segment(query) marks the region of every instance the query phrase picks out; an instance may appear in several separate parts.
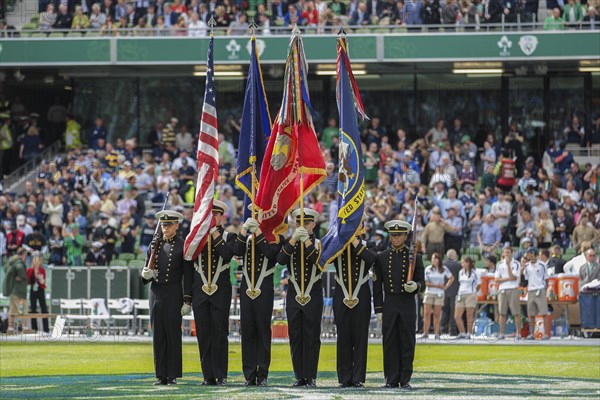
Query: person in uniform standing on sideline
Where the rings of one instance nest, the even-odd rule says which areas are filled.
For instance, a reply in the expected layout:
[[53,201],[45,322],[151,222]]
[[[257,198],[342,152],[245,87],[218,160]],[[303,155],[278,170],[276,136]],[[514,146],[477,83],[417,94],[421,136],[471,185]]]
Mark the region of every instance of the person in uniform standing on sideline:
[[220,200],[213,200],[212,212],[217,224],[209,231],[209,238],[194,266],[195,271],[193,275],[192,290],[193,301],[192,302],[202,371],[204,378],[202,385],[225,385],[227,381],[228,363],[228,326],[232,292],[229,269],[229,263],[233,256],[233,243],[236,235],[225,231],[223,225],[224,215],[228,210],[228,206]]
[[193,262],[184,260],[183,255],[184,240],[176,235],[177,228],[183,217],[179,212],[168,210],[157,212],[156,217],[160,222],[162,234],[159,238],[153,239],[150,245],[149,253],[154,249],[156,253],[153,271],[149,263],[149,256],[142,271],[142,280],[145,285],[151,282],[150,293],[150,318],[153,334],[154,365],[157,379],[154,385],[175,385],[177,378],[182,376],[182,315],[188,313],[191,307],[191,288],[193,268]]
[[395,388],[400,387],[407,390],[411,390],[410,379],[412,375],[416,338],[416,319],[417,315],[415,294],[424,286],[424,270],[421,254],[414,254],[416,262],[412,281],[407,280],[410,262],[410,250],[405,244],[412,226],[405,221],[397,220],[391,220],[384,225],[390,236],[390,248],[377,254],[374,270],[373,283],[374,307],[375,313],[382,314],[382,321],[383,343],[385,388]]
[[[527,282],[527,314],[529,318],[529,333],[525,340],[535,340],[534,335],[535,319],[538,314],[545,318],[548,314],[548,306],[546,296],[546,290],[549,278],[547,264],[549,257],[549,249],[541,249],[540,259],[538,259],[538,252],[536,248],[530,247],[527,251],[525,256],[521,261],[522,274]],[[547,340],[550,338],[544,333],[542,340]]]
[[426,268],[424,274],[426,287],[424,301],[424,325],[422,339],[428,339],[429,335],[431,313],[433,310],[435,340],[440,340],[440,331],[441,313],[445,298],[444,293],[453,284],[454,277],[449,269],[442,264],[442,260],[439,253],[433,253],[431,262],[433,263]]
[[[477,292],[481,285],[481,280],[479,274],[476,270],[473,259],[469,257],[463,257],[461,264],[462,268],[458,275],[459,287],[455,307],[455,320],[458,326],[459,332],[457,339],[471,339],[470,335],[472,331],[475,311],[477,304]],[[466,311],[466,325],[463,322],[463,315]]]
[[[281,235],[277,243],[269,243],[260,229],[258,220],[249,217],[244,223],[234,243],[233,248],[234,256],[243,257],[243,268],[242,281],[240,287],[240,313],[242,337],[242,363],[245,380],[245,386],[267,386],[268,373],[271,359],[271,320],[273,312],[274,282],[272,275],[275,271],[276,260],[283,244],[284,237]],[[254,244],[254,253],[251,251]],[[254,266],[254,274],[251,273]]]
[[498,307],[500,318],[500,332],[497,340],[503,340],[505,337],[505,327],[509,308],[515,319],[515,324],[516,328],[515,337],[516,342],[520,339],[521,323],[521,316],[519,298],[520,297],[518,288],[520,275],[520,265],[517,261],[513,259],[513,252],[512,248],[507,246],[503,250],[503,260],[498,264],[495,274],[495,280],[498,285]]
[[375,253],[366,249],[366,243],[356,238],[332,261],[336,271],[336,284],[333,299],[333,309],[337,335],[337,368],[338,380],[342,388],[351,387],[362,388],[366,379],[366,372],[369,328],[371,313],[371,290],[369,284],[369,271],[376,258]]
[[[310,208],[304,207],[304,227],[300,227],[300,209],[293,210],[292,216],[298,226],[289,240],[285,243],[277,257],[277,263],[288,266],[289,279],[286,303],[292,362],[296,380],[292,386],[297,387],[316,387],[316,379],[320,347],[321,322],[323,309],[323,293],[321,273],[317,264],[321,252],[320,243],[312,233],[320,214]],[[304,260],[301,259],[301,246],[304,246]],[[302,282],[302,273],[304,278]]]

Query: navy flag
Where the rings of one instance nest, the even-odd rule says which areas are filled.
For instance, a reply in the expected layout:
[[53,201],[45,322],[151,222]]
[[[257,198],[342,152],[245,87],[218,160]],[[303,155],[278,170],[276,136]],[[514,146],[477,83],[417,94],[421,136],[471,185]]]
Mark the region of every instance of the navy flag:
[[364,183],[364,169],[361,144],[357,120],[357,113],[361,118],[365,118],[364,110],[352,72],[346,48],[347,44],[344,37],[339,37],[338,42],[337,75],[337,100],[340,122],[339,168],[338,175],[338,216],[326,235],[321,241],[323,250],[319,262],[319,266],[322,270],[344,251],[362,229],[362,220],[364,213],[365,190]]
[[[271,122],[257,47],[256,40],[252,35],[249,72],[245,95],[240,132],[235,183],[245,192],[244,207],[244,220],[252,216],[248,207],[254,200],[254,196],[258,188],[258,179],[271,129]],[[255,187],[252,191],[253,175]]]

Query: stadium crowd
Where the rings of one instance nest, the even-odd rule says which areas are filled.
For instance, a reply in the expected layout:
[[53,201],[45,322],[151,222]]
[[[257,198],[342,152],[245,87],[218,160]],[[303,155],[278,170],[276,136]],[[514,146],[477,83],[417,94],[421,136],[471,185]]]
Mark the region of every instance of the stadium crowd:
[[[207,36],[207,22],[214,17],[219,34],[244,35],[249,33],[249,23],[253,18],[260,34],[284,33],[295,25],[306,28],[311,32],[329,32],[343,25],[359,28],[383,26],[399,26],[406,27],[428,25],[430,30],[435,25],[461,25],[473,27],[488,24],[527,22],[543,22],[544,29],[549,30],[576,28],[583,24],[592,29],[599,29],[598,0],[546,0],[546,9],[540,9],[538,0],[404,0],[342,1],[302,0],[286,2],[281,0],[263,1],[217,0],[203,1],[199,0],[149,1],[104,0],[96,2],[83,0],[70,1],[39,0],[39,13],[25,29],[38,29],[42,31],[67,30],[82,32],[96,32],[108,36]],[[1,21],[0,30],[2,36],[10,36],[13,28]]]
[[[517,121],[513,121],[505,135],[499,138],[490,133],[479,147],[458,116],[448,123],[442,118],[427,132],[408,134],[402,129],[387,133],[376,116],[361,127],[366,187],[366,239],[369,247],[378,251],[387,247],[386,221],[400,219],[410,222],[416,212],[416,232],[428,260],[443,259],[445,264],[467,254],[474,263],[473,267],[493,269],[505,248],[513,248],[519,261],[530,247],[550,250],[549,265],[554,273],[578,273],[579,265],[569,264],[565,268],[564,252],[571,252],[567,258],[591,248],[597,248],[600,237],[600,165],[578,165],[567,148],[569,142],[592,146],[600,144],[600,116],[588,127],[582,127],[576,118],[569,122],[560,136],[547,141],[547,148],[540,154],[527,147]],[[21,247],[32,253],[41,252],[47,264],[91,267],[111,264],[111,260],[126,254],[142,259],[156,227],[155,213],[169,191],[168,208],[183,212],[184,218],[179,234],[184,238],[189,230],[195,191],[197,134],[189,132],[187,123],[174,117],[167,121],[158,121],[147,137],[147,146],[142,149],[136,139],[106,140],[111,136],[100,116],[92,127],[81,127],[73,115],[66,113],[63,124],[65,153],[54,159],[42,161],[34,180],[28,180],[19,192],[3,192],[0,196],[0,251],[4,258],[14,256]],[[322,236],[337,213],[337,165],[339,150],[337,118],[330,118],[325,127],[317,132],[326,165],[326,177],[319,187],[307,196],[305,204],[321,214],[315,233]],[[225,216],[227,231],[239,232],[242,222],[243,193],[235,185],[236,148],[239,135],[239,120],[229,119],[219,134],[220,166],[216,197],[230,207]],[[11,138],[22,161],[36,158],[43,146],[39,133],[51,127],[38,125],[38,114],[28,114],[27,107],[0,113],[2,139]],[[11,153],[9,148],[3,152],[5,160]]]

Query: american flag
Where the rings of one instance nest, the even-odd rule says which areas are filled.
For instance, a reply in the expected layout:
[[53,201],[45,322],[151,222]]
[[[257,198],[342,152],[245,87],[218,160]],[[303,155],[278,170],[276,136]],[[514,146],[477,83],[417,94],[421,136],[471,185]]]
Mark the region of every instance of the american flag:
[[215,186],[218,175],[218,129],[216,103],[216,89],[214,81],[213,58],[213,46],[214,38],[211,34],[207,59],[205,92],[201,120],[197,154],[198,168],[194,209],[190,232],[186,238],[184,246],[184,257],[187,261],[196,259],[202,251],[207,240],[209,231],[215,224],[212,212]]

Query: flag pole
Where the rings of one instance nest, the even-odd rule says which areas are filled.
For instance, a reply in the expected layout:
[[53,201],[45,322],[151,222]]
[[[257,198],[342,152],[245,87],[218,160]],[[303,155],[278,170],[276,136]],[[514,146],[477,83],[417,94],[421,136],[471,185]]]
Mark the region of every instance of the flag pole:
[[[253,159],[252,164],[251,177],[251,191],[252,195],[251,202],[251,218],[256,219],[255,197],[256,187],[256,161]],[[253,231],[251,239],[251,291],[254,292],[255,286],[255,234]]]
[[[300,173],[300,223],[301,227],[304,227],[304,187],[302,167],[301,166]],[[301,272],[301,297],[305,297],[305,286],[304,288],[305,282],[304,259],[304,244],[302,241],[300,244],[300,250]]]
[[347,263],[349,287],[349,299],[352,300],[353,298],[352,278],[351,263],[351,243],[348,243],[347,248]]
[[[256,219],[255,195],[256,191],[256,163],[255,156],[252,156],[251,167],[252,165],[251,174],[251,218]],[[254,292],[255,288],[255,240],[256,236],[255,233],[252,233],[251,242],[251,292]],[[248,26],[251,30],[251,45],[255,47],[255,31],[257,26],[253,18]]]

